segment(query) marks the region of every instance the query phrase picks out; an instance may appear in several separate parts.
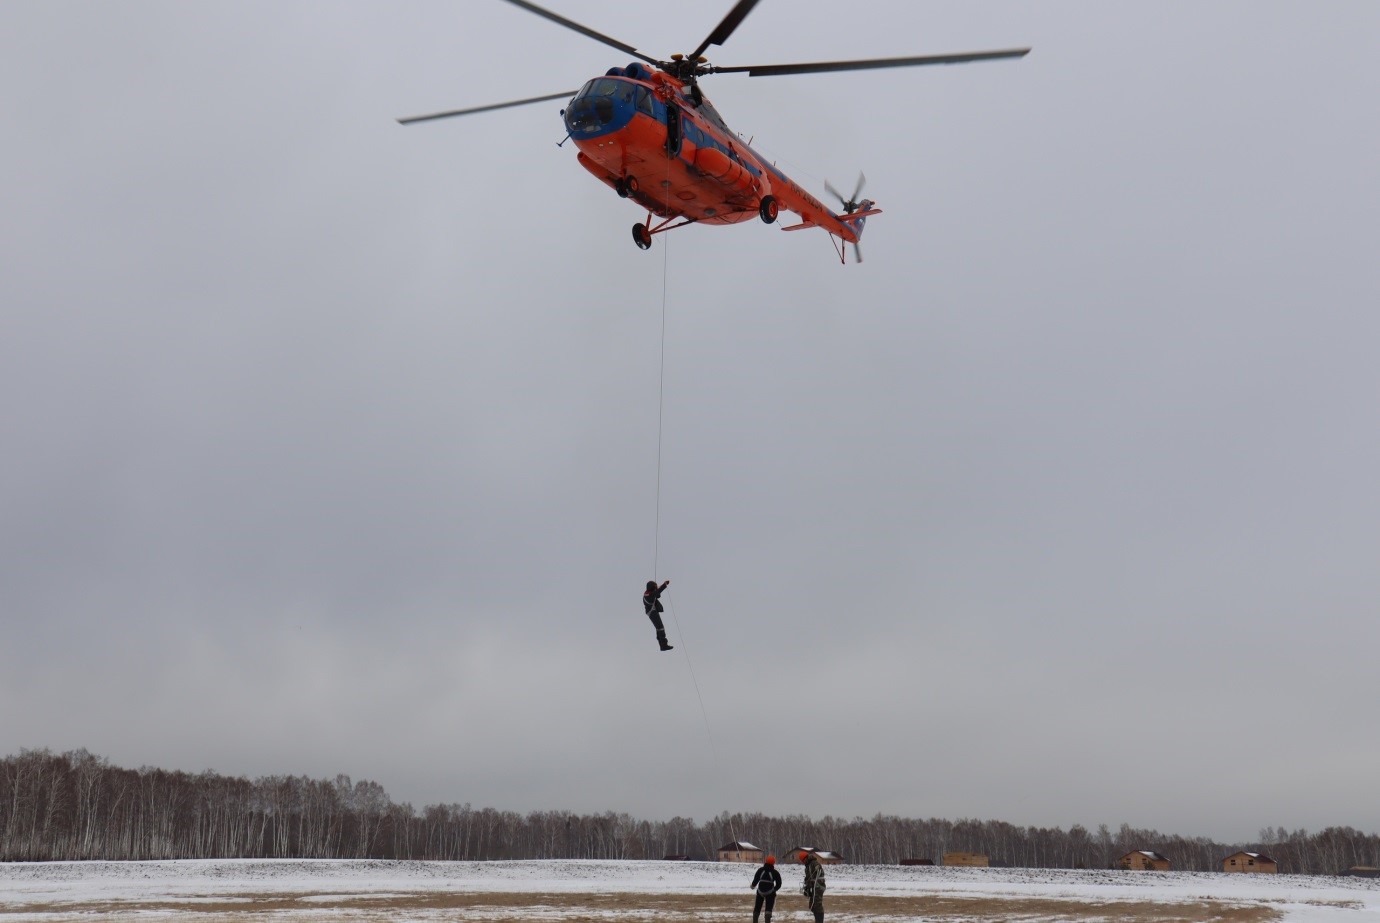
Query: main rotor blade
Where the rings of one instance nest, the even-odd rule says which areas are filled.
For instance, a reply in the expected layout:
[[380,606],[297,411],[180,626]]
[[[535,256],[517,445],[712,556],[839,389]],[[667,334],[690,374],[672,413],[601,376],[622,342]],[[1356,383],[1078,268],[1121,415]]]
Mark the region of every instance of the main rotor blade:
[[558,93],[537,97],[469,108],[401,118],[396,120],[401,124],[408,124],[424,121],[471,114],[524,105],[557,99],[567,99],[574,96],[578,90]]
[[689,57],[691,61],[699,57],[711,45],[722,45],[742,22],[760,0],[740,0],[714,30]]
[[747,72],[751,76],[773,76],[913,66],[963,63],[986,60],[1023,57],[1032,49],[1022,48],[1007,50],[910,57],[758,66],[710,67],[713,73]]
[[537,5],[526,0],[507,0],[507,2],[624,52],[653,65],[659,64],[657,60],[641,53],[636,48]]

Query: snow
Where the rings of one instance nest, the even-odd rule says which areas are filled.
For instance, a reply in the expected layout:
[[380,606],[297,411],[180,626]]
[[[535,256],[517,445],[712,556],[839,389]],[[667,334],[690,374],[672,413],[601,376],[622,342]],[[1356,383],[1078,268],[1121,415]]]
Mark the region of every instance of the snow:
[[[315,899],[322,895],[368,895],[376,897],[443,892],[561,894],[623,893],[742,894],[756,867],[750,863],[635,861],[398,862],[365,860],[238,860],[216,861],[0,863],[0,915],[9,923],[49,920],[66,905],[99,902],[108,909],[123,902],[156,901],[233,903],[269,892]],[[1380,881],[1362,878],[1174,872],[1093,871],[839,865],[827,868],[830,895],[943,895],[1008,899],[1047,898],[1094,903],[1141,901],[1171,904],[1212,900],[1238,905],[1266,905],[1280,912],[1282,923],[1380,923]],[[782,868],[785,894],[800,887],[801,868]]]

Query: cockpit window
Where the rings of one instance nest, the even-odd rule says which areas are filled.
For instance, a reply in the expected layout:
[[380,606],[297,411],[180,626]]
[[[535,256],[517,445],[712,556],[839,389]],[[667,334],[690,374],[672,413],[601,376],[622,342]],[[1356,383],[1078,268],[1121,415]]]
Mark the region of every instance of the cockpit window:
[[615,97],[628,100],[632,99],[632,90],[635,85],[625,81],[608,78],[597,78],[586,83],[576,98],[591,96]]
[[654,115],[654,110],[651,92],[642,86],[636,86],[634,90],[635,96],[635,103],[638,110],[648,115]]
[[702,99],[697,111],[719,128],[725,132],[729,132],[728,127],[721,116],[707,99]]

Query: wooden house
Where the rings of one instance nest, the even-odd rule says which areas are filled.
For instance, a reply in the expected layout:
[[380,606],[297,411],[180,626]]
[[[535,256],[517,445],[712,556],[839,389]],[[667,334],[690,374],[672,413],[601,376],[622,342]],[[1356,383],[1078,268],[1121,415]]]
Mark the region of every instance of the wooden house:
[[1244,851],[1232,854],[1222,860],[1222,872],[1263,873],[1278,873],[1278,866],[1277,862],[1265,854]]
[[1167,871],[1172,867],[1168,858],[1156,852],[1148,850],[1139,850],[1128,853],[1119,860],[1120,868],[1127,870],[1144,870]]
[[942,865],[947,866],[988,867],[990,863],[987,855],[978,853],[959,851],[950,851],[943,854]]
[[718,848],[718,862],[761,863],[765,857],[762,849],[744,841],[734,841]]

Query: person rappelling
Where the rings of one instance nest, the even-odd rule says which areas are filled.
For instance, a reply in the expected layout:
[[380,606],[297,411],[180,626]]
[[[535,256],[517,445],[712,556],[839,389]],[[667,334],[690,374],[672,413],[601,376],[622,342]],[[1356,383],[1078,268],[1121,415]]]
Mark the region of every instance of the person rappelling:
[[654,579],[647,582],[643,598],[645,612],[655,627],[657,640],[661,651],[668,651],[674,648],[668,642],[661,614],[664,610],[659,596],[669,586],[669,579],[658,586]]

